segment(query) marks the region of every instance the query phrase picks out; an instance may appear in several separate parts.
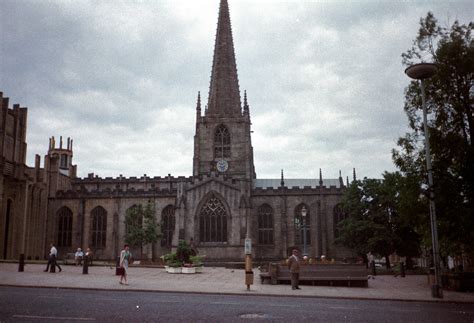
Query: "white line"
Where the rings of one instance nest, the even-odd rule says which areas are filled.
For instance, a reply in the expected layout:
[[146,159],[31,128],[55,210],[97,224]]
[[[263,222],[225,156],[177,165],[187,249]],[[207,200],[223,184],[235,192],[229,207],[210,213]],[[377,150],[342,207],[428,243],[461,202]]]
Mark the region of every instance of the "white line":
[[89,321],[95,321],[95,318],[84,318],[66,317],[62,317],[46,316],[42,316],[24,315],[14,315],[11,317],[16,318],[36,319],[55,320],[70,320]]
[[331,306],[328,308],[333,309],[334,309],[338,310],[336,309],[349,310],[356,310],[360,309],[356,307],[352,307],[338,306]]
[[212,302],[209,304],[218,305],[241,305],[241,303],[237,303],[225,302]]
[[416,309],[411,310],[407,309],[388,309],[389,311],[396,312],[401,312],[412,313],[416,313],[421,311],[421,309],[419,310],[414,310]]
[[300,305],[290,305],[274,304],[266,304],[266,306],[275,307],[298,307],[298,308],[302,306]]

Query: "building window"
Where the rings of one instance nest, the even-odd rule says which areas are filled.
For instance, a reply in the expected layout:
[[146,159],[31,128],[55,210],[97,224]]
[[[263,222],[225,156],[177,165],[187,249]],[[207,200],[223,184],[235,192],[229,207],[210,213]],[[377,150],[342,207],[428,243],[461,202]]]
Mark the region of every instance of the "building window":
[[58,226],[57,237],[57,247],[72,247],[72,225],[73,215],[70,209],[66,207],[63,207],[57,211],[57,222]]
[[175,228],[175,210],[174,206],[170,205],[169,204],[162,212],[162,232],[163,236],[162,241],[162,246],[166,247],[170,247],[172,244],[174,228]]
[[60,154],[60,168],[65,169],[69,168],[68,167],[68,156],[66,154],[62,154],[61,156]]
[[345,219],[346,219],[347,215],[346,214],[343,210],[341,205],[339,204],[338,204],[334,207],[333,212],[333,224],[334,236],[335,238],[339,237],[339,229],[338,227],[339,223]]
[[260,206],[258,210],[258,244],[273,244],[273,211],[270,205],[265,204]]
[[[301,204],[296,207],[295,212],[294,218],[295,228],[295,245],[304,245],[304,230],[306,226],[306,244],[309,245],[311,244],[311,220],[310,211],[309,207],[303,204]],[[303,222],[302,211],[303,205],[306,209],[306,216]]]
[[231,157],[231,145],[230,134],[228,130],[224,125],[220,125],[216,130],[214,140],[214,145],[215,157],[216,159],[229,158]]
[[91,215],[92,224],[91,229],[92,227],[91,234],[91,244],[92,248],[97,249],[101,249],[106,247],[107,223],[107,212],[103,207],[99,206],[92,210]]
[[217,198],[214,194],[211,194],[203,205],[199,214],[200,236],[200,242],[227,242],[227,216],[225,208],[221,200]]

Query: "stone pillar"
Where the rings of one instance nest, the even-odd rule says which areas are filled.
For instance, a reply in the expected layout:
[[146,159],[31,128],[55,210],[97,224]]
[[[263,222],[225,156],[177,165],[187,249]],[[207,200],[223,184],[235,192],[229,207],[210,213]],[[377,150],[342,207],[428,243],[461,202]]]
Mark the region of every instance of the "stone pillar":
[[327,209],[326,200],[325,198],[322,202],[321,222],[321,229],[322,233],[321,235],[322,241],[321,245],[322,249],[322,254],[327,256],[327,229],[328,231],[327,224]]
[[[281,255],[283,258],[287,258],[288,240],[288,226],[287,205],[287,198],[285,194],[283,194],[281,200]],[[284,186],[282,189],[284,192]]]

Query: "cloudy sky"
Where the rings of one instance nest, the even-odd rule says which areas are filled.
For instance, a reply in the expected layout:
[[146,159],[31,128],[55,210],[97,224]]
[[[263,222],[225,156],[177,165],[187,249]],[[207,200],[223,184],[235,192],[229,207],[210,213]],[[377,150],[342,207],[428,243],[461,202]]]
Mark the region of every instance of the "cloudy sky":
[[[72,137],[74,141],[74,160],[81,178],[92,172],[101,176],[142,176],[191,175],[196,97],[199,90],[207,102],[219,0],[54,1],[0,0],[0,91],[10,98],[10,107],[14,102],[28,107],[28,165],[34,165],[34,154],[45,155],[49,137]],[[316,178],[321,167],[325,178],[337,178],[339,170],[350,176],[354,166],[359,177],[379,177],[385,170],[394,171],[390,150],[395,147],[397,138],[407,132],[407,120],[403,111],[403,92],[409,81],[403,72],[400,54],[408,49],[416,35],[420,18],[431,10],[443,26],[451,25],[456,19],[467,24],[474,15],[471,1],[302,1],[271,1],[229,0],[241,94],[247,89],[251,115],[256,172],[259,178],[278,178],[283,168],[287,178]]]

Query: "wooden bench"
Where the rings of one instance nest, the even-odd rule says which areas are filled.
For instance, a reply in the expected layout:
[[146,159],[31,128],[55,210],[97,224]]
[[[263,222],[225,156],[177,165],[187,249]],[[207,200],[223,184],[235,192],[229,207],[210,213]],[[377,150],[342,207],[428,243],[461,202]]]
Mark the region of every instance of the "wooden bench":
[[[314,285],[345,286],[352,287],[368,287],[367,270],[364,264],[317,264],[315,265],[302,265],[300,269],[300,274],[299,278],[300,282],[308,282]],[[263,272],[259,275],[263,284],[265,280],[269,280],[271,284],[277,284],[283,282],[291,282],[291,277],[290,272],[287,266],[285,265],[270,263],[268,267],[268,272]]]

